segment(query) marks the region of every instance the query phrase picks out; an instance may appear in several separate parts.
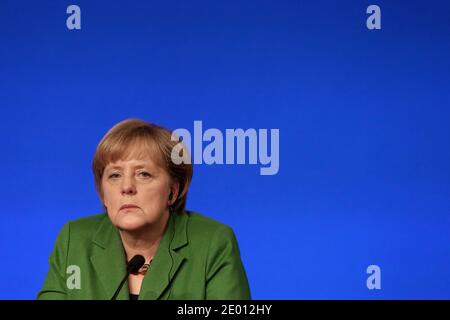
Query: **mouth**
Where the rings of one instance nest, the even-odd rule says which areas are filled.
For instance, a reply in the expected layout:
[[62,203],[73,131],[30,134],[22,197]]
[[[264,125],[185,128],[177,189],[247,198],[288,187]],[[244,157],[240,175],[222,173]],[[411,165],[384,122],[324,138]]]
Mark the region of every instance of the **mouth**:
[[122,206],[121,206],[119,210],[130,209],[140,208],[138,206],[130,204],[126,204]]

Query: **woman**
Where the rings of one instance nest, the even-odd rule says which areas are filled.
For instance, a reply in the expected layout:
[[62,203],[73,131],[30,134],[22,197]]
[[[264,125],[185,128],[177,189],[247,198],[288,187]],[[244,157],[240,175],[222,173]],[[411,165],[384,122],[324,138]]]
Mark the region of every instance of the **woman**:
[[[93,161],[93,170],[96,188],[106,213],[76,220],[65,224],[60,233],[49,259],[50,268],[38,299],[135,299],[250,299],[250,290],[234,233],[230,227],[196,213],[184,210],[189,186],[192,176],[192,165],[184,163],[176,165],[171,159],[172,148],[180,142],[171,140],[171,133],[165,128],[136,119],[128,119],[112,127],[99,143]],[[127,263],[137,255],[143,256],[142,262],[127,276]],[[127,280],[121,288],[122,279]]]

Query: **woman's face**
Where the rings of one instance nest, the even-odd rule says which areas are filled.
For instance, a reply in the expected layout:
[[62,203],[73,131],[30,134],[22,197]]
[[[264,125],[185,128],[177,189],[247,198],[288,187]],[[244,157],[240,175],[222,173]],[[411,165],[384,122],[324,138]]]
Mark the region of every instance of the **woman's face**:
[[125,160],[120,160],[114,163],[109,163],[105,168],[102,178],[103,200],[104,204],[107,209],[108,215],[113,224],[121,230],[130,231],[137,230],[146,226],[156,225],[169,216],[168,206],[172,204],[174,200],[169,200],[169,196],[172,190],[173,194],[172,199],[176,199],[178,190],[178,186],[171,190],[171,179],[165,169],[158,165],[149,157],[142,159],[138,159],[132,156]]

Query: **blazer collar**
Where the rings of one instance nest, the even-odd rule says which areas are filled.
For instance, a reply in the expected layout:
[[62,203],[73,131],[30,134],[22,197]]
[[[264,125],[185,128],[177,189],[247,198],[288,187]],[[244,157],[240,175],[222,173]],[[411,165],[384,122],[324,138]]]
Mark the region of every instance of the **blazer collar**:
[[[141,299],[159,299],[168,287],[176,273],[186,259],[186,257],[179,249],[188,244],[187,230],[188,216],[185,211],[180,214],[171,214],[164,234],[152,263],[143,280],[139,297]],[[93,238],[93,242],[100,247],[91,257],[91,261],[98,277],[104,288],[107,294],[106,299],[110,299],[113,295],[123,277],[126,273],[125,253],[118,230],[117,230],[106,215]],[[128,285],[126,281],[117,298],[127,300],[129,299]]]

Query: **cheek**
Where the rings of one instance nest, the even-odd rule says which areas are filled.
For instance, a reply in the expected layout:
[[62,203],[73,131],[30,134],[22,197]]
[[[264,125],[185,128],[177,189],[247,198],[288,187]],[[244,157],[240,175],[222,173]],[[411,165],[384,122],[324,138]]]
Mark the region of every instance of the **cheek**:
[[116,198],[114,195],[114,191],[113,188],[106,186],[104,186],[103,189],[103,201],[106,207],[110,206],[109,207],[113,206]]
[[142,200],[144,200],[147,205],[156,206],[161,206],[166,204],[168,198],[169,188],[164,185],[153,185],[155,186],[150,186],[146,188],[143,188],[141,193],[140,191],[140,193],[143,198]]

